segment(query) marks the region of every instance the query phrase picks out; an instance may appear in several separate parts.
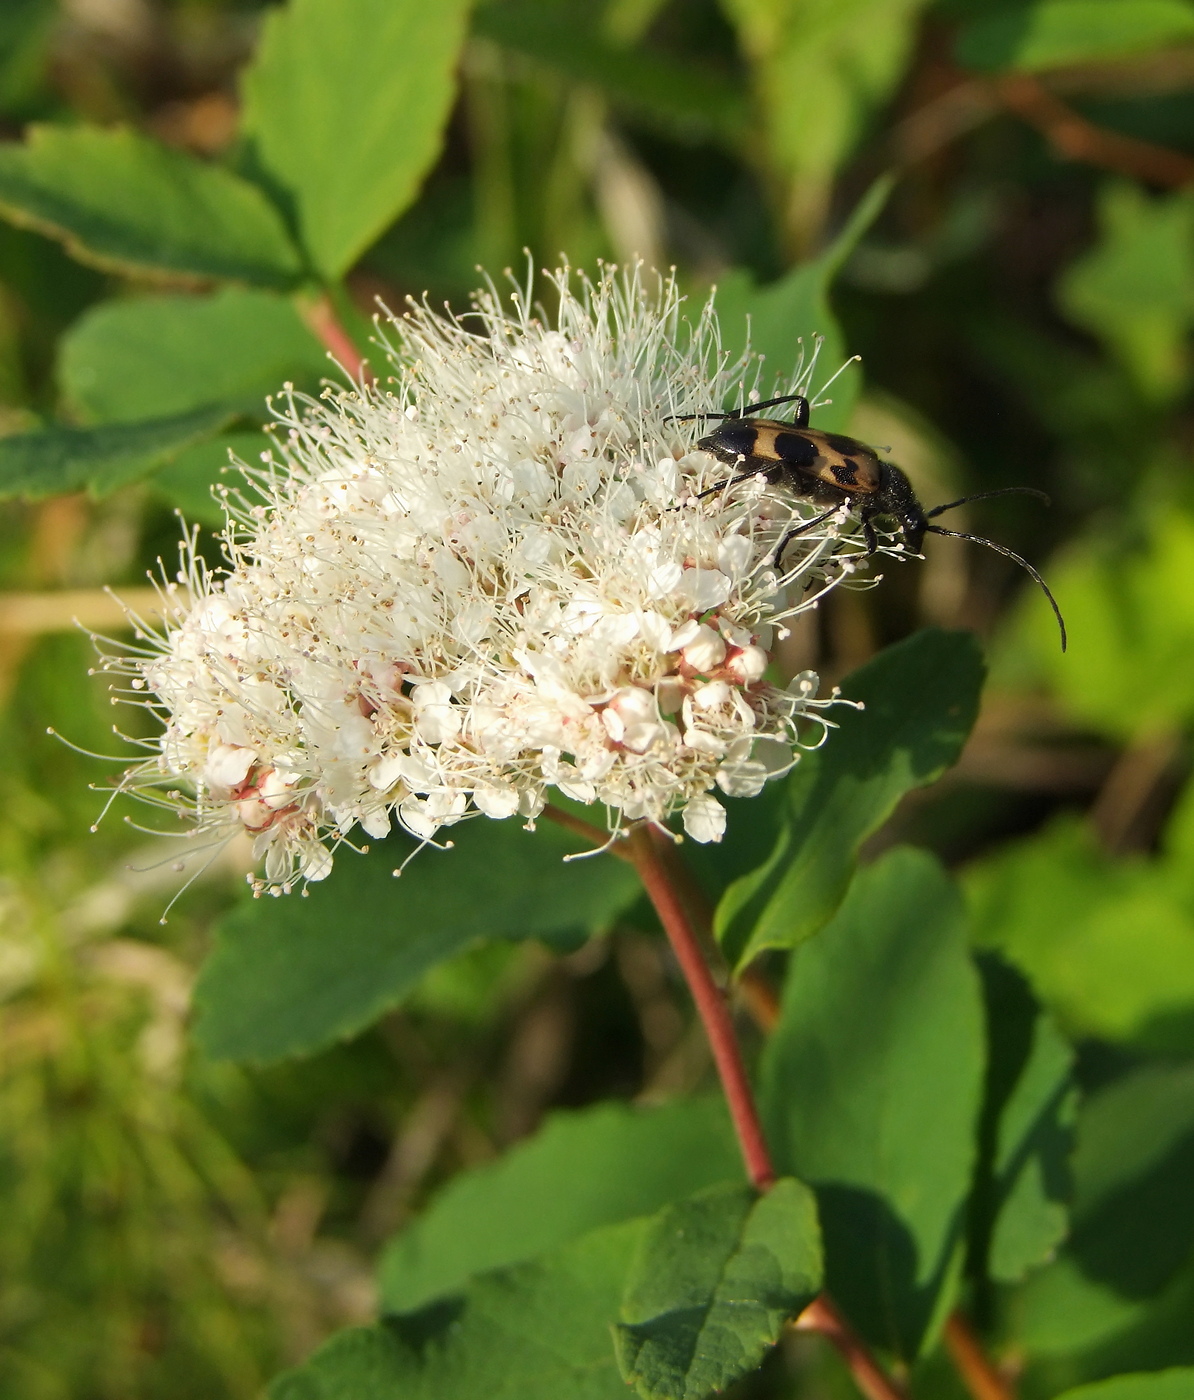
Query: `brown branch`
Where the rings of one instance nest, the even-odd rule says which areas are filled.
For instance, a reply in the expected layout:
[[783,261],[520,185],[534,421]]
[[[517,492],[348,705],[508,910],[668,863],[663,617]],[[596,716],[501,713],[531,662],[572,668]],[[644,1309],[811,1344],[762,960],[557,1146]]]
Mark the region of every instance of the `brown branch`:
[[[1049,84],[1030,74],[1008,73],[989,80],[960,77],[954,85],[904,118],[893,130],[887,147],[898,165],[911,165],[928,157],[1005,109],[1041,132],[1058,156],[1112,171],[1146,183],[1169,188],[1181,188],[1194,182],[1194,159],[1176,150],[1106,129],[1086,119],[1066,103]],[[1058,70],[1056,84],[1070,91],[1082,88],[1083,70]]]
[[947,1320],[944,1331],[945,1342],[956,1367],[974,1400],[1016,1400],[1014,1388],[999,1372],[986,1356],[978,1339],[961,1313],[955,1311]]
[[1179,189],[1194,182],[1194,159],[1174,150],[1099,127],[1076,112],[1039,80],[1026,74],[1007,74],[993,80],[993,88],[1003,106],[1040,131],[1058,154],[1065,158],[1097,166],[1150,184]]

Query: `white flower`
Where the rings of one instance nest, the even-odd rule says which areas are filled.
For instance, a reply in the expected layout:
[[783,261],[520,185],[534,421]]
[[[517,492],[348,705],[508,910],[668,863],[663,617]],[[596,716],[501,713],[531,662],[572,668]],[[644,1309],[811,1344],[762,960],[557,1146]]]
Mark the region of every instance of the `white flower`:
[[[720,840],[726,817],[712,790],[750,794],[797,759],[808,719],[823,738],[816,679],[806,674],[784,689],[765,680],[777,627],[852,572],[863,549],[843,511],[791,541],[781,572],[772,556],[786,530],[822,509],[756,478],[695,500],[728,470],[694,445],[704,426],[677,418],[757,397],[758,357],[725,360],[712,301],[689,324],[672,280],[646,287],[637,269],[605,272],[596,284],[555,273],[555,328],[531,305],[529,288],[503,300],[491,286],[468,318],[447,320],[418,305],[394,323],[390,383],[327,389],[319,402],[286,389],[274,426],[277,449],[254,474],[260,499],[228,498],[227,569],[209,576],[189,545],[179,585],[168,584],[170,624],[137,658],[107,660],[150,691],[166,726],[155,758],[125,779],[130,788],[164,787],[209,830],[249,829],[273,892],[329,873],[330,850],[357,826],[379,837],[396,821],[424,841],[466,816],[534,819],[555,786],[576,800],[604,804],[612,832],[631,820],[661,823],[678,812],[694,840]],[[791,387],[807,393],[811,362]]]

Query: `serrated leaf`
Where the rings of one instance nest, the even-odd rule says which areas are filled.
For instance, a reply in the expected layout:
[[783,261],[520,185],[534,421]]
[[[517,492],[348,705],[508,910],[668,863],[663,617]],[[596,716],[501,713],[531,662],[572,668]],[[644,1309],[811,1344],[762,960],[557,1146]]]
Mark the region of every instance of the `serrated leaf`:
[[267,15],[257,56],[244,75],[244,127],[261,165],[293,200],[298,230],[313,263],[327,279],[338,279],[413,200],[438,152],[455,93],[455,69],[464,39],[469,0],[295,0]]
[[1046,0],[1042,3],[1011,5],[977,18],[961,30],[954,50],[961,64],[983,71],[1013,70],[1034,71],[1075,64],[1112,60],[1187,41],[1194,37],[1194,7],[1182,0]]
[[1189,1400],[1194,1394],[1194,1368],[1172,1368],[1158,1372],[1121,1375],[1065,1391],[1057,1400]]
[[411,1318],[346,1332],[331,1339],[300,1367],[277,1378],[268,1389],[269,1400],[484,1400],[625,1400],[627,1392],[618,1372],[610,1337],[627,1269],[646,1222],[634,1221],[595,1231],[552,1255],[477,1278],[459,1299]]
[[174,459],[184,449],[221,431],[238,415],[222,404],[175,416],[136,423],[87,428],[56,427],[0,438],[0,499],[17,496],[34,500],[87,487],[98,496],[135,479]]
[[205,404],[226,403],[250,414],[265,415],[265,397],[289,379],[309,389],[334,370],[324,349],[303,323],[291,300],[269,292],[229,287],[207,297],[164,295],[101,303],[80,318],[60,343],[58,385],[73,413],[92,422],[132,421],[182,413]]
[[859,873],[832,923],[792,955],[779,1023],[763,1054],[761,1103],[776,1164],[816,1188],[825,1242],[827,1290],[869,1340],[910,1359],[930,1343],[954,1296],[961,1260],[983,1080],[983,1011],[977,975],[968,957],[963,906],[957,891],[931,855],[899,848]]
[[[733,270],[718,283],[717,302],[724,346],[731,356],[737,356],[746,346],[748,323],[750,348],[766,358],[765,385],[772,376],[786,385],[801,357],[813,354],[818,336],[823,338],[813,390],[819,389],[845,362],[847,351],[843,334],[829,305],[828,292],[835,276],[882,209],[894,182],[885,176],[875,182],[856,207],[838,237],[818,257],[793,269],[775,282],[759,287],[748,272]],[[832,404],[814,411],[813,425],[823,430],[846,431],[861,385],[861,373],[851,366],[832,384]]]
[[229,171],[161,145],[128,129],[33,125],[24,144],[0,144],[0,216],[58,239],[79,260],[115,273],[198,282],[228,280],[284,287],[296,282],[302,267],[279,214],[258,188]]
[[597,1227],[643,1215],[706,1186],[741,1175],[741,1157],[721,1098],[686,1100],[649,1110],[607,1102],[579,1112],[554,1114],[535,1136],[517,1145],[496,1162],[456,1175],[422,1214],[390,1243],[378,1268],[382,1310],[408,1313],[460,1288],[473,1275],[541,1254]]
[[620,1369],[644,1400],[700,1400],[757,1368],[778,1338],[786,1321],[804,1309],[820,1289],[822,1270],[821,1248],[814,1197],[803,1184],[785,1177],[760,1197],[751,1187],[723,1185],[668,1206],[650,1221],[637,1249],[628,1277],[615,1336]]
[[429,968],[480,939],[582,936],[606,925],[640,893],[632,867],[609,856],[565,863],[562,856],[577,849],[576,839],[546,823],[532,836],[515,823],[480,818],[452,829],[453,850],[421,850],[398,881],[391,873],[413,849],[408,839],[393,839],[359,859],[342,852],[330,879],[310,887],[310,897],[248,900],[217,926],[215,947],[201,971],[196,989],[196,1037],[213,1058],[263,1062],[310,1052],[359,1031],[400,1002]]
[[821,928],[839,905],[850,881],[859,847],[890,815],[899,799],[910,789],[930,783],[956,760],[976,717],[983,672],[980,652],[972,634],[925,630],[884,651],[842,683],[843,696],[864,703],[860,711],[842,706],[830,713],[838,726],[822,748],[804,756],[788,782],[788,808],[778,841],[762,866],[731,884],[716,912],[717,937],[734,965],[741,968],[766,948],[792,948]]

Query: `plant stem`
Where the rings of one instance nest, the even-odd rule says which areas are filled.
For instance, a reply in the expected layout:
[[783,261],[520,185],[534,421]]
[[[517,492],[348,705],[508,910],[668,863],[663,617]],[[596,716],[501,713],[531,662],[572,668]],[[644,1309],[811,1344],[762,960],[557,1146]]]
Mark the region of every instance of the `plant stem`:
[[300,300],[300,311],[308,327],[337,361],[354,380],[372,383],[374,379],[368,365],[342,321],[329,295],[325,291],[313,300]]
[[985,1354],[979,1341],[967,1321],[960,1312],[955,1311],[947,1320],[944,1331],[945,1342],[956,1367],[968,1390],[975,1400],[1015,1400],[1015,1393],[1011,1385],[995,1368]]
[[853,1330],[826,1295],[822,1294],[792,1323],[795,1330],[816,1332],[826,1337],[837,1349],[845,1361],[859,1389],[868,1400],[905,1400],[905,1393],[877,1364],[864,1343]]
[[776,1175],[762,1130],[725,995],[715,983],[682,900],[670,877],[646,826],[636,826],[625,841],[645,889],[659,917],[694,1000],[710,1044],[750,1179],[761,1191],[772,1185]]
[[[614,854],[632,861],[658,915],[688,985],[709,1041],[750,1179],[762,1191],[771,1185],[776,1177],[737,1040],[726,996],[716,983],[705,960],[690,912],[692,893],[687,898],[649,826],[642,823],[609,847]],[[828,1296],[822,1293],[793,1323],[795,1329],[821,1333],[839,1350],[865,1400],[906,1400],[903,1390],[886,1375]],[[593,845],[606,845],[608,838],[600,829],[564,810],[548,805],[542,815],[579,835]]]

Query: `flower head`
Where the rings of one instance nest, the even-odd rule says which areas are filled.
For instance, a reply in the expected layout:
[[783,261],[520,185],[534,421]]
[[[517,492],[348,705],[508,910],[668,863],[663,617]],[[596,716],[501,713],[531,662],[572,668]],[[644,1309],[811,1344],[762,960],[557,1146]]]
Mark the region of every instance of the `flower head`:
[[[704,430],[677,417],[757,398],[758,356],[724,356],[712,300],[690,324],[674,282],[608,269],[595,283],[557,272],[554,326],[520,289],[504,300],[491,285],[461,319],[417,305],[392,323],[392,381],[327,389],[319,402],[288,389],[275,407],[275,448],[253,472],[258,500],[227,496],[226,569],[211,575],[196,558],[192,539],[178,583],[167,585],[169,622],[136,657],[106,661],[129,672],[166,724],[153,758],[125,778],[127,787],[168,787],[204,828],[253,832],[266,872],[257,887],[280,891],[329,873],[333,847],[357,826],[381,838],[395,821],[422,840],[471,815],[533,821],[553,787],[579,802],[605,804],[609,830],[679,814],[694,840],[719,840],[726,815],[715,794],[752,795],[825,734],[815,675],[805,672],[784,688],[767,679],[772,649],[784,623],[852,572],[862,548],[842,512],[795,537],[778,568],[773,553],[784,532],[823,509],[755,480],[696,499],[727,470],[694,444]],[[807,363],[792,387],[806,391],[815,365]]]

